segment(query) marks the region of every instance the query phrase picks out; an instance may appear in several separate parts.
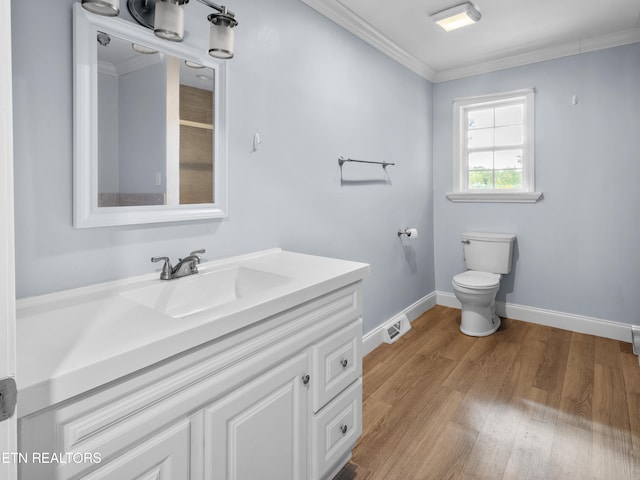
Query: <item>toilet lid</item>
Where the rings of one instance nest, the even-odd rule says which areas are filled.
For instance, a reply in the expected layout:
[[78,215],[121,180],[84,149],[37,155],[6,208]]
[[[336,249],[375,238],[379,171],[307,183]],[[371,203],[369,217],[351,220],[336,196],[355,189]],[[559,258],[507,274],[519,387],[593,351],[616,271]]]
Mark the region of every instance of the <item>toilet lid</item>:
[[501,275],[487,272],[475,271],[470,270],[454,276],[453,281],[457,284],[463,287],[481,289],[485,289],[492,288],[499,285]]

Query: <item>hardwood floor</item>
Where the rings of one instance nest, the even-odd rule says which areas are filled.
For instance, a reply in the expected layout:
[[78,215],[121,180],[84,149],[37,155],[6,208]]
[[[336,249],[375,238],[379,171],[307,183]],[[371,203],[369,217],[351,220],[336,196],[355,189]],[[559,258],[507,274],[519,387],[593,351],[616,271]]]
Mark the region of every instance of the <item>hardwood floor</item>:
[[393,345],[382,345],[364,359],[364,407],[363,434],[354,451],[352,461],[338,475],[337,480],[450,479],[575,479],[632,480],[640,478],[640,367],[630,344],[507,319],[496,334],[482,338],[467,337],[459,332],[460,310],[437,306],[412,323],[412,330]]

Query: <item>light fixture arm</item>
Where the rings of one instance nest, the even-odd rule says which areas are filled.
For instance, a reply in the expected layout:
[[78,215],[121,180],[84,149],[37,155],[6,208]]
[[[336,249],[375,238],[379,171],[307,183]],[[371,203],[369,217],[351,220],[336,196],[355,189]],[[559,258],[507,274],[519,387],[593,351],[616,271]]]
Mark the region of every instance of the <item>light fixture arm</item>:
[[198,0],[199,2],[204,4],[216,10],[224,15],[227,15],[231,17],[235,17],[235,13],[232,12],[228,10],[226,6],[221,6],[208,0]]
[[[153,30],[154,28],[154,17],[157,0],[127,0],[127,6],[131,15],[140,25]],[[189,0],[174,0],[174,2],[181,6],[189,3]]]

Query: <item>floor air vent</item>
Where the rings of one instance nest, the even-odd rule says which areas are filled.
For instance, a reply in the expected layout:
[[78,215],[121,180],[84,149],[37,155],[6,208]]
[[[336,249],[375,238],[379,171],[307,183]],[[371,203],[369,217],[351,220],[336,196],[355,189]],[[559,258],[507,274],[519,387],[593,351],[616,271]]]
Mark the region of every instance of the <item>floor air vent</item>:
[[383,335],[383,339],[385,343],[391,344],[395,342],[411,328],[409,321],[405,314],[403,314],[397,317],[396,317],[386,324],[384,326]]

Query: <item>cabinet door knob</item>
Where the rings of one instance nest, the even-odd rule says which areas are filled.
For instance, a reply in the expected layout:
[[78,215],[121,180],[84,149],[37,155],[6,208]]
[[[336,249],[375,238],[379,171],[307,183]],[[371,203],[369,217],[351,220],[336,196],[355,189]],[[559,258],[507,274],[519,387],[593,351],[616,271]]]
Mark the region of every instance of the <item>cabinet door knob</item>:
[[307,385],[308,384],[310,380],[310,376],[307,374],[302,377],[302,380],[303,384]]
[[340,430],[343,435],[347,433],[348,427],[346,424],[344,424],[340,426]]
[[340,360],[342,361],[340,362],[343,368],[346,368],[348,364],[348,359],[342,359],[344,360]]

